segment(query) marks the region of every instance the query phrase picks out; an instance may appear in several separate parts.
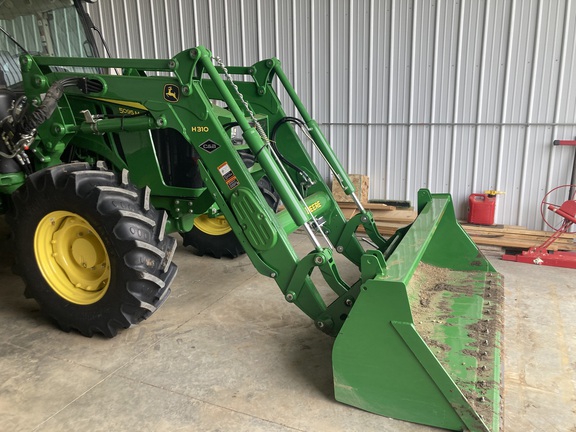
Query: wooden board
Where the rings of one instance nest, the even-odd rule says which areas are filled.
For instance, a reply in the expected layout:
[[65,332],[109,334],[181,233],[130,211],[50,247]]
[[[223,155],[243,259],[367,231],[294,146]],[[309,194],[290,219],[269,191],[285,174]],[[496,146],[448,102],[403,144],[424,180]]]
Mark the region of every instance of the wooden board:
[[[510,248],[527,249],[541,244],[549,238],[552,232],[533,230],[529,230],[524,227],[507,225],[485,226],[462,223],[462,226],[476,244]],[[391,236],[400,228],[409,224],[416,218],[416,212],[412,210],[403,210],[395,209],[386,210],[375,208],[371,208],[379,232],[385,236]],[[548,249],[557,250],[576,251],[576,233],[568,233],[560,236]],[[344,203],[341,207],[345,216],[349,218],[356,214],[355,207]],[[359,231],[363,231],[363,227],[359,227]]]
[[[480,234],[476,233],[472,230],[468,231],[464,225],[464,228],[476,244],[481,245],[489,245],[509,248],[528,249],[531,247],[540,245],[548,238],[551,233],[541,231],[539,235],[530,234],[523,237],[518,235],[495,232],[489,234],[485,233]],[[571,237],[561,237],[547,248],[550,250],[557,250],[576,251],[576,244]],[[375,222],[380,233],[385,236],[391,236],[400,228],[406,225],[390,222]],[[363,228],[359,227],[358,231],[363,232]]]
[[[406,225],[410,223],[415,219],[417,215],[415,211],[407,209],[408,210],[399,210],[395,207],[382,204],[367,204],[363,207],[372,213],[375,221],[392,222]],[[359,212],[358,211],[355,205],[350,203],[338,203],[343,213],[348,220]]]
[[[349,176],[356,190],[356,195],[359,199],[361,203],[368,203],[369,183],[369,177],[364,175],[354,174],[350,174]],[[336,179],[332,179],[332,193],[336,201],[341,202],[346,202],[353,203],[353,200],[351,196],[345,194],[339,183]]]
[[[385,211],[396,210],[396,207],[381,203],[375,203],[365,202],[367,203],[362,203],[363,207],[367,210],[374,211]],[[356,204],[352,202],[338,202],[339,207],[342,209],[357,209]],[[407,212],[412,209],[406,209]],[[404,209],[400,211],[405,211]]]
[[[473,239],[476,243],[481,244],[496,245],[505,247],[525,249],[542,244],[553,234],[552,232],[533,230],[529,230],[523,227],[513,226],[483,226],[468,224],[462,224],[463,227]],[[576,234],[572,233],[563,234],[553,243],[549,246],[548,250],[576,250]]]

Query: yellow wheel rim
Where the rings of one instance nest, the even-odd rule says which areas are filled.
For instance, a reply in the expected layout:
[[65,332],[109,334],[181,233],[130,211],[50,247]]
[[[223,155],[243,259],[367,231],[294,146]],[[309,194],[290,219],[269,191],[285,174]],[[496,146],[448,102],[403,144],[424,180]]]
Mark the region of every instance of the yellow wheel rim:
[[102,240],[92,226],[84,219],[76,214],[66,211],[56,211],[48,214],[38,224],[34,238],[34,251],[39,268],[50,287],[59,295],[70,302],[81,305],[87,305],[95,303],[104,296],[109,286],[111,273],[109,256]]
[[194,221],[194,225],[201,231],[209,235],[220,236],[228,233],[232,231],[231,227],[227,221],[224,216],[220,216],[213,218],[211,218],[206,215],[199,215]]

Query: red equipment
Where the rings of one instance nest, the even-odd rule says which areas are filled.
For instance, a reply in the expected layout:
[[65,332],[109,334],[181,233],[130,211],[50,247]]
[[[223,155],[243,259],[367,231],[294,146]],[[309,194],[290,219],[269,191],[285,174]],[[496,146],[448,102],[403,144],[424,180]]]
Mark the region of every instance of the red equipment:
[[494,225],[494,219],[496,199],[496,195],[482,194],[471,194],[469,197],[469,202],[468,223],[483,225]]
[[[564,233],[568,232],[571,226],[576,223],[576,185],[563,185],[553,189],[546,194],[541,203],[541,214],[544,221],[547,225],[555,231],[545,242],[538,246],[534,247],[517,255],[505,254],[502,257],[503,260],[514,261],[518,262],[569,268],[576,268],[576,253],[563,251],[548,251],[549,246]],[[570,188],[569,199],[560,205],[549,202],[548,199],[552,194],[557,194],[559,189]],[[560,218],[560,222],[555,224],[551,223],[545,215],[545,210],[550,210]]]
[[504,194],[505,192],[494,190],[487,190],[482,194],[471,194],[469,197],[468,216],[467,221],[469,223],[481,225],[494,225],[494,220],[496,201],[496,196],[499,194]]

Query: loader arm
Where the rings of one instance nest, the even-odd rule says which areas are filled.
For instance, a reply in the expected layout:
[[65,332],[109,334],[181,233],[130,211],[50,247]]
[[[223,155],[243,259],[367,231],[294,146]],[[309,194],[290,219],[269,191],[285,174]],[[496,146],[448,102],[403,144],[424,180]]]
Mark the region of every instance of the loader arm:
[[[66,88],[57,112],[38,128],[38,136],[32,147],[37,168],[59,164],[71,147],[75,156],[89,162],[105,159],[116,170],[128,169],[136,186],[151,188],[150,202],[168,213],[167,231],[189,231],[198,216],[224,216],[257,270],[275,281],[287,302],[299,307],[321,331],[336,337],[333,355],[336,399],[375,413],[454,430],[495,431],[499,428],[500,403],[499,382],[499,303],[485,300],[489,290],[495,300],[501,297],[501,286],[494,270],[456,221],[450,196],[420,191],[417,220],[387,240],[379,234],[372,216],[356,198],[353,184],[318,126],[305,109],[276,58],[265,60],[248,67],[224,67],[201,45],[164,60],[54,58],[25,55],[21,58],[26,93],[38,101],[53,84],[79,76],[66,67],[123,68],[123,75],[83,74],[90,87]],[[202,185],[194,187],[169,182],[158,156],[166,143],[151,143],[151,133],[169,129],[194,151]],[[358,214],[347,221],[295,128],[302,127],[305,135],[358,207]],[[277,214],[269,207],[256,182],[265,174],[281,198],[284,209]],[[298,257],[288,235],[301,227],[310,238],[310,253]],[[337,258],[347,259],[358,268],[356,281],[344,281],[338,271]],[[317,269],[335,295],[326,300],[310,276]],[[284,90],[299,118],[287,116],[274,87]],[[354,234],[361,225],[376,246],[374,250],[365,250]],[[428,280],[422,265],[440,269],[442,280]],[[253,154],[257,163],[248,169],[239,154],[240,148]],[[489,337],[480,333],[490,323],[492,331]],[[230,127],[240,129],[234,138]],[[242,144],[232,139],[241,136]]]

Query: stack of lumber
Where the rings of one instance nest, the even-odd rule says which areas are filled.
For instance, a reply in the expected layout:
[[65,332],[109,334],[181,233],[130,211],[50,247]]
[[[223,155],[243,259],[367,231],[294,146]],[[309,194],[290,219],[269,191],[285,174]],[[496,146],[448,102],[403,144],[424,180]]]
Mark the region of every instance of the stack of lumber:
[[[349,174],[349,177],[356,190],[356,194],[359,199],[361,203],[368,203],[369,185],[369,177],[364,175],[356,174]],[[351,195],[346,195],[337,180],[333,179],[332,184],[332,192],[334,199],[338,202],[348,203],[352,203],[353,199]]]
[[[500,225],[486,226],[462,223],[462,226],[476,244],[481,245],[497,246],[506,248],[525,249],[542,244],[553,232],[530,230],[517,226]],[[401,209],[383,204],[365,204],[365,208],[372,212],[379,232],[385,237],[393,234],[396,230],[413,222],[417,215],[413,209]],[[576,233],[568,233],[560,236],[553,244],[548,247],[549,250],[557,250],[576,251]],[[354,204],[339,202],[339,206],[348,220],[358,212]],[[359,231],[364,230],[360,226]]]
[[[371,212],[376,220],[381,220],[387,222],[395,222],[406,225],[414,220],[416,216],[416,212],[411,209],[397,209],[397,207],[379,203],[362,203],[363,207]],[[338,202],[338,205],[344,214],[348,219],[358,213],[356,205],[354,203],[342,202]]]
[[[373,215],[377,226],[380,233],[385,236],[390,236],[399,228],[407,225],[414,221],[417,215],[417,213],[412,209],[399,209],[393,206],[389,206],[385,204],[378,204],[368,203],[363,205],[365,209],[370,211]],[[356,205],[352,203],[338,202],[338,204],[346,218],[349,219],[358,213]],[[363,230],[363,226],[359,226],[359,231]]]
[[[504,225],[486,226],[467,224],[462,224],[463,228],[467,231],[476,244],[499,246],[508,248],[523,249],[527,249],[534,246],[538,246],[547,240],[553,233],[549,232],[533,230],[529,230],[519,226],[510,226]],[[546,249],[550,250],[559,250],[572,251],[576,250],[576,234],[572,233],[563,234],[553,243]]]

